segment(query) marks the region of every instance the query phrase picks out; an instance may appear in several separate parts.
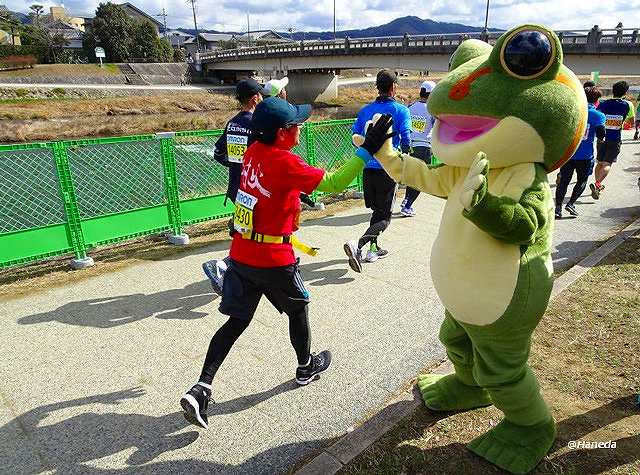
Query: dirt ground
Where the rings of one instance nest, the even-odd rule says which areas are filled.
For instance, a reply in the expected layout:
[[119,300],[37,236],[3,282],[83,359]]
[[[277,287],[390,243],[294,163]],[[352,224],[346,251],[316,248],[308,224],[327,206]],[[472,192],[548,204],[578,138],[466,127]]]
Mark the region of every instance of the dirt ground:
[[[558,435],[555,446],[533,474],[640,474],[640,407],[636,404],[634,394],[640,391],[640,235],[636,235],[621,246],[605,260],[553,301],[535,334],[530,362],[540,381],[543,393],[558,424]],[[503,472],[466,449],[465,444],[498,423],[502,414],[493,407],[460,413],[436,413],[422,407],[383,437],[340,473],[347,474],[394,474],[441,473],[490,474]],[[569,442],[579,440],[589,442],[616,442],[616,448],[586,449],[569,449]]]

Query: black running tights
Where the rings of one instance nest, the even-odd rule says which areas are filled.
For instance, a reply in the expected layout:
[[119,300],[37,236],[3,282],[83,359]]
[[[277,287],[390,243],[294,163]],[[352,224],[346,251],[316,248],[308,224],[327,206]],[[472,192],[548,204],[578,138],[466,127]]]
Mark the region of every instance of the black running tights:
[[577,181],[574,187],[570,198],[568,204],[574,204],[585,190],[588,179],[592,169],[592,164],[590,160],[569,160],[565,165],[561,167],[560,174],[560,181],[557,186],[556,191],[556,206],[561,207],[565,197],[567,190],[572,178],[574,169],[577,175]]
[[[215,334],[211,340],[205,360],[199,381],[207,384],[211,384],[214,377],[219,368],[228,354],[232,346],[248,326],[251,321],[231,317]],[[307,365],[310,355],[310,330],[308,318],[308,308],[306,305],[303,310],[295,314],[289,315],[289,330],[291,343],[296,353],[299,365]]]

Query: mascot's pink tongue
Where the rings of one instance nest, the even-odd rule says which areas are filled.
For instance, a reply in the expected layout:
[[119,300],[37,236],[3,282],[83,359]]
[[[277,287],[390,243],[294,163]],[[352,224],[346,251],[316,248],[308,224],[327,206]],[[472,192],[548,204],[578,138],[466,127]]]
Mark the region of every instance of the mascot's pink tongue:
[[441,143],[452,144],[463,142],[474,138],[492,129],[499,121],[499,119],[479,116],[459,115],[444,115],[439,117],[440,122],[438,132],[438,138]]

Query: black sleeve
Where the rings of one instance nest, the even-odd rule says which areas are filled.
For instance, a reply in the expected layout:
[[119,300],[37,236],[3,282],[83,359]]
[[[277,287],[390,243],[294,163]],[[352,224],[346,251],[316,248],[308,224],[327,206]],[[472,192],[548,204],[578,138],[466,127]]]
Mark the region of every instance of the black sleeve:
[[600,125],[595,128],[595,134],[598,139],[599,140],[603,140],[605,137],[605,133],[606,133],[604,125]]
[[300,201],[304,203],[311,207],[313,207],[315,206],[315,202],[312,200],[310,196],[304,193],[300,193]]
[[411,146],[407,144],[401,144],[401,149],[402,153],[409,154],[411,153]]
[[225,131],[222,135],[217,141],[214,147],[214,158],[217,162],[226,167],[229,167],[229,163],[227,153],[226,126]]

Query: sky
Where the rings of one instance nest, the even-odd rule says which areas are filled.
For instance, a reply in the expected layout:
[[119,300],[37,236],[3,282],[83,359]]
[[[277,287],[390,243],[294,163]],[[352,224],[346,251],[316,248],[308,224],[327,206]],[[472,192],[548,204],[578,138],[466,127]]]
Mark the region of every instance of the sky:
[[[333,29],[333,0],[196,0],[198,28],[226,31],[247,31],[247,12],[251,30],[259,29],[321,31]],[[516,25],[529,22],[540,23],[555,29],[589,29],[596,23],[602,28],[614,28],[621,20],[625,27],[640,27],[640,0],[608,0],[604,2],[588,2],[583,0],[490,0],[489,27],[508,29]],[[424,19],[459,23],[475,26],[483,26],[486,4],[485,0],[403,0],[399,1],[379,0],[335,0],[337,30],[356,29],[383,24],[401,16],[414,15]],[[180,27],[193,28],[193,18],[190,0],[134,0],[130,2],[150,15],[156,15],[166,9],[168,28]],[[93,14],[100,0],[67,0],[63,5],[71,14]],[[18,0],[1,0],[10,10],[27,12],[30,5],[37,2]],[[54,1],[43,1],[38,3],[46,7],[62,4]],[[123,3],[123,0],[115,0],[114,3]]]

